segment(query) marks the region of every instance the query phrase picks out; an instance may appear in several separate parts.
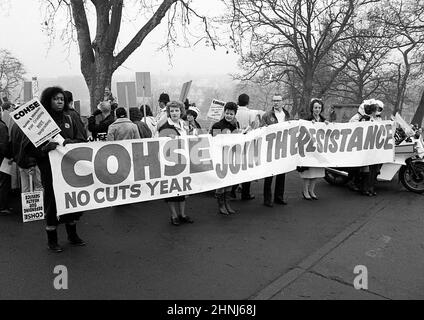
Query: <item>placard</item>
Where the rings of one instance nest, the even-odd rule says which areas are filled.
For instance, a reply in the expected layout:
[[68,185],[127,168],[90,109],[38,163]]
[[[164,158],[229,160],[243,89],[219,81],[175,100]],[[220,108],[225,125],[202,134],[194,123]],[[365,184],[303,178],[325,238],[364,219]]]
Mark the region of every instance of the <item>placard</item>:
[[38,147],[61,131],[54,120],[42,105],[38,98],[33,99],[10,113],[11,117],[35,146]]
[[151,89],[151,83],[150,72],[136,72],[136,81],[137,97],[150,97],[152,96]]
[[21,193],[22,208],[23,222],[29,222],[41,220],[44,220],[44,214],[43,195],[43,191],[32,191],[34,192]]
[[117,82],[118,103],[120,107],[124,107],[127,111],[132,107],[137,107],[136,96],[136,83],[134,82]]
[[217,100],[214,99],[211,104],[208,112],[207,115],[208,118],[218,121],[221,119],[225,104],[225,102]]
[[191,87],[192,81],[191,81],[184,83],[182,89],[180,96],[179,102],[180,101],[184,103],[186,99],[187,98]]

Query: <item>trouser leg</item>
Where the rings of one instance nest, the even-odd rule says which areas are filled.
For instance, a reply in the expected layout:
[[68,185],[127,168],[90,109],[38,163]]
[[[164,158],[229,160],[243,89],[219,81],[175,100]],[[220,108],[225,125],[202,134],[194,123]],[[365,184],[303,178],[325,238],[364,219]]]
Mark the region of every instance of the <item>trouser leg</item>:
[[2,172],[0,172],[0,210],[7,209],[8,209],[8,205],[10,196],[11,186],[11,176]]
[[273,177],[274,176],[269,176],[271,177],[266,177],[264,180],[264,187],[263,191],[264,197],[264,202],[271,202],[272,198],[272,192],[271,188]]

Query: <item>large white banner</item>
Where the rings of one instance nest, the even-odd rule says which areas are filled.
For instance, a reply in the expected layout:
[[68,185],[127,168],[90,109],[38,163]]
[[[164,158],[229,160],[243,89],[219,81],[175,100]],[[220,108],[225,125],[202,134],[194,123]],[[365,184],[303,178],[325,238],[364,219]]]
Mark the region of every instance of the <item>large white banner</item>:
[[307,121],[291,121],[264,127],[245,134],[222,134],[214,137],[207,135],[172,138],[159,138],[78,144],[69,144],[49,153],[52,169],[54,186],[58,215],[81,211],[183,195],[193,194],[292,171],[298,166],[334,167],[359,166],[394,161],[393,122],[344,124],[313,124]]

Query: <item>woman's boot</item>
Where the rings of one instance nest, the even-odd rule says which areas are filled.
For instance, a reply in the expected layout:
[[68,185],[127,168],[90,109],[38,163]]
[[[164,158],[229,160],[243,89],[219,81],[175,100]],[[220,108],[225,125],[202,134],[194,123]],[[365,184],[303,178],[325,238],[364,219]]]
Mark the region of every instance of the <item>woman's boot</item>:
[[46,229],[48,240],[48,249],[54,252],[61,252],[63,251],[62,247],[58,244],[58,240],[57,231],[56,229],[51,229],[53,230]]
[[226,209],[229,214],[234,214],[237,212],[231,208],[229,204],[229,191],[228,193],[224,193],[224,202]]
[[66,224],[66,229],[68,236],[68,238],[69,242],[73,245],[80,246],[84,246],[87,244],[77,235],[76,230],[76,224]]
[[216,195],[218,203],[219,211],[219,213],[225,215],[229,215],[229,213],[225,205],[225,193],[218,194],[218,192]]

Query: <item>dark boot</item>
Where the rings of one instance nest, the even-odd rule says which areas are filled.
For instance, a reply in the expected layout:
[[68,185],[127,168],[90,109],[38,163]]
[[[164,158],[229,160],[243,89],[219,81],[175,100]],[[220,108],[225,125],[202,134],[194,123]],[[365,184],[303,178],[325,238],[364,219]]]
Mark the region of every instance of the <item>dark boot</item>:
[[230,214],[234,214],[237,212],[231,208],[229,204],[229,193],[224,193],[224,203],[228,213]]
[[221,194],[216,194],[217,200],[218,201],[219,213],[225,215],[229,215],[229,213],[225,205],[225,194],[223,193]]
[[48,239],[48,249],[54,252],[61,252],[63,251],[62,247],[58,244],[58,240],[57,231],[56,229],[52,230],[46,230]]
[[80,246],[84,246],[87,244],[77,235],[76,230],[76,224],[66,224],[66,229],[68,236],[68,238],[69,242],[73,245]]
[[370,177],[370,173],[368,172],[363,172],[365,173],[361,173],[361,194],[367,196],[373,196],[373,195],[370,191],[370,183],[369,185]]

